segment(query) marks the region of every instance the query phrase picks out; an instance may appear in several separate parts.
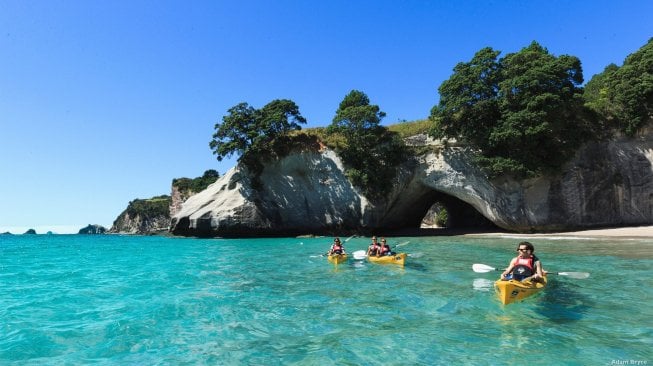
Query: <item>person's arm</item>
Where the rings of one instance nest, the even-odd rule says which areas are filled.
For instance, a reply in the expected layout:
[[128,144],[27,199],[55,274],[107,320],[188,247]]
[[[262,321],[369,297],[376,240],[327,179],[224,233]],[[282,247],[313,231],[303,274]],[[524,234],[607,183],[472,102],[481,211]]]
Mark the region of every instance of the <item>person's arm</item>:
[[541,260],[540,262],[539,260],[535,262],[536,272],[533,278],[540,278],[544,277],[544,273],[542,267]]
[[510,273],[513,270],[514,266],[515,259],[512,259],[507,269],[502,272],[501,277],[502,279],[506,277],[506,275]]

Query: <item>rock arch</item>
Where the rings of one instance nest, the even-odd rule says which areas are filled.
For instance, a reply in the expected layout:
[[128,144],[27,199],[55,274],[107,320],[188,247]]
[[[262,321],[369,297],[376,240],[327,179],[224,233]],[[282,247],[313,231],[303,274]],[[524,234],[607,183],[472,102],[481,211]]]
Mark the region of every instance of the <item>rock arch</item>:
[[600,226],[651,225],[653,221],[651,194],[653,190],[653,135],[649,132],[634,138],[592,143],[580,148],[575,157],[555,176],[516,181],[507,177],[490,180],[476,168],[468,151],[459,147],[437,147],[401,168],[397,181],[388,183],[394,186],[385,203],[371,203],[348,181],[339,157],[331,150],[292,153],[284,158],[266,163],[260,178],[262,184],[253,187],[246,168],[237,166],[205,190],[189,198],[172,220],[171,230],[175,235],[204,236],[242,236],[320,234],[369,231],[381,229],[398,230],[419,228],[422,218],[434,202],[441,202],[450,212],[452,226],[462,228],[490,222],[504,230],[520,232],[567,230]]
[[432,202],[430,207],[427,212],[435,205],[439,206],[447,212],[447,221],[444,227],[448,229],[461,230],[493,229],[497,229],[496,225],[486,218],[472,206],[465,202],[457,198],[441,192],[433,191],[429,198],[426,202]]

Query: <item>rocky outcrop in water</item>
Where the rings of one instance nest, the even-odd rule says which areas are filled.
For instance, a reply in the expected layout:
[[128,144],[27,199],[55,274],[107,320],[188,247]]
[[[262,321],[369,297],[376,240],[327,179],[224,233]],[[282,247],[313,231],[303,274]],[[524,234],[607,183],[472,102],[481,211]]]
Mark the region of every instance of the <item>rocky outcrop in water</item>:
[[79,230],[78,234],[88,235],[92,235],[105,234],[107,230],[107,229],[100,225],[94,224],[93,225],[89,224],[89,225]]
[[127,208],[117,218],[108,232],[113,233],[146,235],[167,234],[169,228],[171,216],[175,215],[181,208],[184,201],[189,197],[204,189],[210,184],[216,181],[219,176],[217,170],[209,169],[202,176],[194,178],[177,178],[172,180],[171,196],[163,195],[147,199],[136,199],[130,202]]
[[653,224],[653,134],[649,128],[633,138],[618,137],[608,141],[585,144],[558,175],[518,181],[507,177],[490,180],[472,164],[471,153],[463,147],[439,146],[426,138],[412,140],[425,145],[431,145],[433,149],[401,167],[396,181],[392,182],[393,190],[383,202],[370,202],[346,179],[340,158],[331,150],[292,153],[284,158],[266,163],[260,177],[261,185],[255,190],[249,170],[241,166],[235,167],[205,190],[189,198],[172,219],[171,231],[176,235],[205,236],[233,236],[290,235],[309,233],[341,233],[347,231],[384,231],[417,228],[430,207],[437,202],[446,207],[451,227],[473,226],[486,220],[506,230],[521,232],[565,230],[605,226]]
[[164,195],[147,199],[136,199],[130,202],[126,210],[122,212],[114,222],[108,233],[131,234],[137,234],[141,235],[162,233],[166,233],[169,229],[170,217],[169,208],[171,200],[169,196]]

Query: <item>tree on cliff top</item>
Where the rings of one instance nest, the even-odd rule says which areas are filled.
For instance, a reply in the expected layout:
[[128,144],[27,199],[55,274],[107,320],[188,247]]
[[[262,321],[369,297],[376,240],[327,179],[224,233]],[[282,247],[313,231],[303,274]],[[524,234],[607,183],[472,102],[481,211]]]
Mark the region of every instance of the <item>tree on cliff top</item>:
[[584,96],[588,107],[595,111],[606,121],[608,126],[618,128],[626,134],[632,136],[642,127],[653,118],[653,37],[645,45],[625,59],[623,66],[619,67],[613,64],[607,66],[603,72],[594,76],[586,85]]
[[580,85],[583,81],[581,65],[578,58],[566,55],[555,57],[535,41],[516,53],[507,54],[504,58],[498,59],[499,52],[489,48],[485,48],[476,53],[470,62],[456,65],[453,75],[440,86],[439,90],[441,98],[439,104],[432,109],[430,118],[434,123],[433,136],[437,138],[452,137],[462,139],[481,151],[477,161],[492,176],[508,173],[523,177],[554,171],[570,158],[582,141],[589,137],[590,132],[583,103]]
[[363,92],[353,89],[341,102],[331,125],[327,127],[327,134],[342,136],[344,143],[337,146],[336,150],[346,166],[346,171],[349,178],[354,185],[362,189],[365,195],[371,198],[379,198],[385,195],[391,186],[388,182],[395,177],[396,166],[405,159],[406,153],[405,146],[397,134],[380,125],[381,120],[385,115],[378,105],[371,105],[368,96]]
[[236,154],[240,154],[239,161],[254,156],[260,156],[266,153],[274,140],[295,130],[301,130],[300,123],[306,123],[306,119],[300,115],[298,106],[292,100],[283,99],[272,101],[260,109],[256,109],[245,103],[241,103],[229,109],[228,114],[222,118],[222,122],[215,125],[215,132],[209,145],[218,161]]

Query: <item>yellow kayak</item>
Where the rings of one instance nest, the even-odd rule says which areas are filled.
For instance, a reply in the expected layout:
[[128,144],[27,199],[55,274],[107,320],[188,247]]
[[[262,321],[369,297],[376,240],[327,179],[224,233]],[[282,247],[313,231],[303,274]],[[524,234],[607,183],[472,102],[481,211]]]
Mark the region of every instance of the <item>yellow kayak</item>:
[[346,262],[348,258],[348,255],[346,254],[335,254],[331,255],[328,255],[327,258],[329,262],[337,265],[338,264]]
[[378,256],[380,257],[372,256],[368,256],[368,261],[375,263],[386,264],[395,264],[403,266],[405,265],[405,263],[407,255],[406,253],[398,253],[400,254],[385,256]]
[[494,286],[497,294],[502,304],[506,305],[516,301],[520,301],[537,293],[544,289],[547,283],[546,275],[541,282],[533,282],[529,280],[523,282],[516,280],[497,280]]

